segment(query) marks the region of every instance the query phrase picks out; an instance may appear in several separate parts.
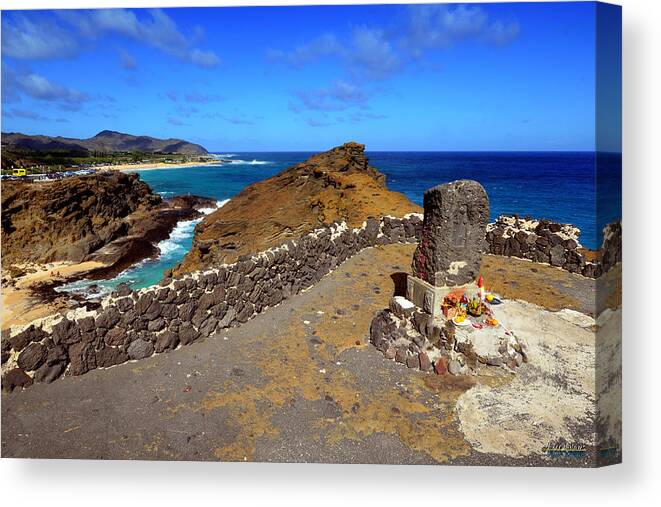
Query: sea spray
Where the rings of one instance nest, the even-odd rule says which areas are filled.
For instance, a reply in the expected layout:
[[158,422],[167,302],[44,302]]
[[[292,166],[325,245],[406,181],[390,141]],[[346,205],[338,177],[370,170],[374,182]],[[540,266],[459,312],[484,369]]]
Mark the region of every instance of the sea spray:
[[[158,283],[163,276],[163,272],[181,261],[191,247],[196,225],[202,221],[204,217],[199,217],[191,220],[183,220],[177,223],[171,232],[168,238],[161,241],[156,245],[159,251],[158,257],[151,259],[145,259],[123,271],[113,278],[106,280],[93,280],[83,279],[59,286],[54,289],[58,292],[69,293],[89,299],[98,299],[110,293],[119,283],[125,283],[135,289],[139,289]],[[198,210],[204,215],[210,214],[225,205],[230,199],[217,201],[216,207],[202,208]]]

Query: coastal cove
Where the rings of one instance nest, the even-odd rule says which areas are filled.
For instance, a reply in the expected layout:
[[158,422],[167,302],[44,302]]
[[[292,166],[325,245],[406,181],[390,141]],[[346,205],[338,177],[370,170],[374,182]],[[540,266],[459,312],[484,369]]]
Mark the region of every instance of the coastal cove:
[[[586,248],[595,249],[601,245],[603,227],[620,216],[621,203],[618,192],[605,202],[597,225],[594,219],[595,202],[584,196],[596,195],[595,154],[585,152],[367,152],[371,164],[386,175],[388,188],[406,195],[413,202],[421,206],[424,190],[438,184],[460,178],[475,179],[482,182],[490,197],[491,221],[502,215],[520,214],[575,225],[581,230],[580,241]],[[309,158],[311,152],[238,152],[214,154],[230,163],[126,171],[137,173],[153,190],[164,198],[188,194],[205,196],[217,200],[219,204],[226,202],[248,185],[268,178],[288,167]],[[159,283],[164,271],[181,261],[191,246],[195,227],[202,219],[180,222],[169,238],[158,245],[161,254],[155,259],[145,260],[108,280],[80,280],[61,286],[56,290],[86,295],[90,285],[96,286],[91,296],[109,292],[122,281],[137,289]],[[608,181],[598,183],[615,188],[620,188],[621,158],[619,154],[600,156],[599,160]]]

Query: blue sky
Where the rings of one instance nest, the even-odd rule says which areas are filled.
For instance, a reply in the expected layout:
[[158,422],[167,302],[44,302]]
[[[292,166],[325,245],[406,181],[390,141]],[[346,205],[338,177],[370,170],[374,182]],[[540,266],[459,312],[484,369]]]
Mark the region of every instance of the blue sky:
[[[163,137],[177,137],[199,142],[212,151],[320,150],[354,139],[375,150],[593,150],[595,145],[596,8],[594,3],[512,3],[367,6],[78,10],[60,11],[3,11],[2,16],[2,130],[88,138],[103,129]],[[608,12],[600,13],[615,32],[599,56],[599,73],[617,75],[619,67],[619,25]],[[599,148],[610,151],[620,150],[618,108],[609,109],[602,100],[599,108],[610,122]],[[616,103],[622,93],[618,80],[600,95]]]

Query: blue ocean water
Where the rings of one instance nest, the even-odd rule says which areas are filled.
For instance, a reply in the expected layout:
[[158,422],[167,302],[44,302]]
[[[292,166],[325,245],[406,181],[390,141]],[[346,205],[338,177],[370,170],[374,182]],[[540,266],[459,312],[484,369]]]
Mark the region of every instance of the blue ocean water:
[[[575,225],[581,229],[580,242],[592,250],[601,244],[603,226],[621,217],[621,156],[617,154],[599,154],[600,169],[598,182],[596,177],[594,152],[542,152],[488,152],[471,153],[449,152],[368,152],[370,163],[386,175],[388,188],[403,193],[412,201],[422,205],[424,191],[436,185],[458,179],[474,179],[483,184],[489,196],[492,220],[502,213],[550,219]],[[224,158],[232,160],[230,164],[137,171],[143,180],[164,197],[189,193],[213,198],[221,202],[231,198],[248,185],[276,174],[285,168],[308,158],[312,153],[258,152],[222,154]],[[180,224],[169,239],[158,245],[162,253],[158,259],[146,261],[126,271],[113,280],[97,282],[102,290],[109,290],[122,280],[138,289],[158,282],[163,272],[181,260],[192,244],[193,228],[199,220]],[[89,282],[81,281],[62,287],[66,290],[85,290]],[[600,203],[596,203],[597,187],[600,195]]]

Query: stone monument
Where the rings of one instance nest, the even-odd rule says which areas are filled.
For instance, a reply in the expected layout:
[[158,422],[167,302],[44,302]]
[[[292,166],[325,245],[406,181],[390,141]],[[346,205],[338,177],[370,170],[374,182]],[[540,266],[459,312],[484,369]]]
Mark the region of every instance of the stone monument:
[[413,276],[407,277],[407,299],[434,317],[442,316],[441,306],[443,300],[449,293],[462,289],[472,289],[480,272],[483,253],[486,247],[486,228],[489,217],[489,203],[486,191],[478,182],[471,180],[460,180],[430,188],[424,195],[424,216],[421,237],[413,258],[412,268]]

